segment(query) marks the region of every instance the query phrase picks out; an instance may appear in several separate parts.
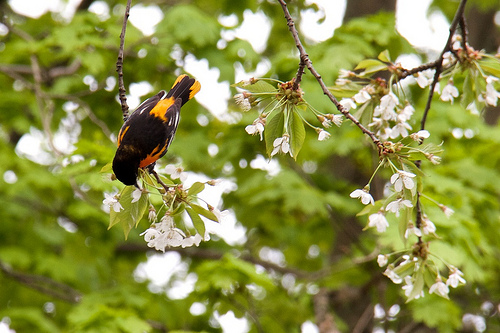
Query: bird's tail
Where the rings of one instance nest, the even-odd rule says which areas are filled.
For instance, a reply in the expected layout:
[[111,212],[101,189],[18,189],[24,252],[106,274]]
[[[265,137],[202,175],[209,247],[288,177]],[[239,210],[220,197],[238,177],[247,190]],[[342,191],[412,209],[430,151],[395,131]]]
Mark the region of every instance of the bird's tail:
[[192,98],[200,91],[201,85],[196,79],[192,78],[185,74],[178,76],[171,89],[167,94],[166,98],[173,97],[174,99],[181,98],[182,100],[182,105],[183,105]]

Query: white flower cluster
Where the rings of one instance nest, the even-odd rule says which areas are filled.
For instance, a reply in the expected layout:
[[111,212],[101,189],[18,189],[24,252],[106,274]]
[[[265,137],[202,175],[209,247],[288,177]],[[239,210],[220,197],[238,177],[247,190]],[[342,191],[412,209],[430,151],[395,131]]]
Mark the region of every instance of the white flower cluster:
[[203,239],[201,235],[197,234],[196,235],[187,237],[185,233],[180,229],[176,227],[172,216],[166,214],[159,223],[154,223],[144,232],[140,234],[146,241],[148,246],[164,252],[166,247],[189,247],[194,245],[198,246]]
[[[404,255],[400,258],[404,260],[394,268],[393,264],[388,266],[384,273],[394,284],[401,284],[404,280],[405,284],[402,288],[406,296],[410,297],[413,293],[415,278],[415,274],[411,274],[419,271],[420,266],[422,263],[419,258],[408,255]],[[437,272],[436,282],[429,287],[429,294],[434,294],[448,299],[449,287],[456,288],[462,284],[466,284],[466,280],[463,278],[463,274],[460,270],[453,266],[449,266],[450,273],[446,282],[443,282],[443,278]],[[387,265],[390,256],[380,254],[377,258],[377,262],[381,268]],[[413,299],[417,299],[424,296],[423,287],[421,290],[416,292],[409,300]],[[401,272],[405,272],[402,276],[397,273],[401,271]]]

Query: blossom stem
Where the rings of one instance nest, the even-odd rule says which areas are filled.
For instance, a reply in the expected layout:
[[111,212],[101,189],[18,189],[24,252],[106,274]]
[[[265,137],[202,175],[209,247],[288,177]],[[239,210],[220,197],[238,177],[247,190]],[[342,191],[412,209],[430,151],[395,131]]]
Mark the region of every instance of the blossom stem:
[[380,161],[377,167],[373,173],[368,183],[368,185],[370,185],[374,177],[383,164],[383,161]]

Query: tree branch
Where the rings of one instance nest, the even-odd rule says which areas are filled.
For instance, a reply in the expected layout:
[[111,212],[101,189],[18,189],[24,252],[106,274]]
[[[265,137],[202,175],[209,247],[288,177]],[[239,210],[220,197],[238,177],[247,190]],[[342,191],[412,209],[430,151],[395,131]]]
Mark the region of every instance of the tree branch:
[[329,297],[327,289],[323,286],[316,295],[314,295],[313,301],[314,305],[315,319],[317,325],[320,333],[338,333],[340,332],[337,327],[333,315],[329,311]]
[[31,288],[46,294],[70,303],[76,303],[80,302],[82,295],[80,292],[67,285],[51,279],[45,276],[26,274],[14,271],[10,266],[0,261],[0,271],[9,277]]
[[[376,249],[371,253],[364,257],[352,258],[349,265],[342,267],[335,265],[338,269],[336,270],[333,269],[334,265],[329,266],[328,266],[316,271],[307,271],[296,268],[282,266],[256,258],[248,254],[242,254],[239,258],[250,263],[264,267],[267,270],[271,270],[283,274],[292,274],[298,278],[313,281],[319,280],[323,278],[346,270],[361,264],[373,261],[377,256],[380,250]],[[219,260],[223,257],[224,253],[204,248],[170,248],[166,247],[165,251],[179,253],[182,257],[212,260]],[[115,248],[115,252],[120,253],[142,252],[153,251],[144,244],[127,242]]]
[[448,39],[445,46],[436,62],[435,72],[432,84],[431,84],[428,98],[424,112],[421,122],[421,130],[425,129],[426,120],[430,109],[434,92],[436,86],[439,81],[439,78],[442,72],[442,65],[444,58],[444,54],[452,49],[452,40],[458,26],[463,19],[464,11],[467,0],[461,0],[458,8],[454,18],[450,26]]
[[298,88],[298,81],[300,82],[305,65],[316,79],[321,87],[325,95],[327,95],[331,101],[342,114],[351,121],[365,134],[370,137],[370,138],[380,151],[383,149],[383,145],[373,132],[369,130],[364,126],[348,111],[341,105],[329,90],[323,81],[321,76],[315,69],[312,64],[312,63],[301,42],[293,20],[288,10],[286,2],[283,0],[278,0],[282,7],[287,23],[289,29],[295,41],[297,49],[299,50],[300,60],[299,68],[295,82]]
[[118,74],[118,81],[119,97],[124,121],[128,120],[129,112],[129,108],[127,102],[125,84],[124,86],[123,73],[124,47],[124,42],[127,24],[128,19],[132,0],[128,0],[127,3],[125,12],[124,17],[123,24],[120,36],[120,46],[118,54],[118,57],[116,65],[116,70]]

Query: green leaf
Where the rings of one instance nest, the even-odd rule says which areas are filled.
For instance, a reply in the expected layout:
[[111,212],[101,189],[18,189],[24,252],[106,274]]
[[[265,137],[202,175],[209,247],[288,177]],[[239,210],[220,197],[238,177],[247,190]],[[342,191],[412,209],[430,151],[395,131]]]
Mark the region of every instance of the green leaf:
[[194,226],[199,234],[203,237],[204,237],[205,233],[205,225],[203,221],[196,211],[192,208],[191,207],[187,207],[185,208],[192,221]]
[[379,54],[377,58],[382,61],[386,63],[390,63],[391,62],[390,57],[389,51],[388,50],[384,50]]
[[241,81],[230,86],[235,87],[237,87],[242,88],[249,91],[249,92],[256,93],[266,93],[273,92],[277,91],[277,88],[264,80],[260,79],[255,79],[252,84],[248,84],[248,81]]
[[383,204],[383,200],[377,200],[374,205],[368,204],[370,205],[365,205],[362,210],[358,213],[357,212],[356,216],[361,216],[369,214],[374,214],[381,210]]
[[296,110],[292,109],[289,118],[288,128],[288,132],[290,136],[290,146],[292,157],[296,160],[297,157],[303,145],[305,138],[305,130],[303,121],[300,115]]
[[484,71],[491,75],[496,77],[500,77],[500,60],[494,57],[489,58],[488,56],[488,58],[484,58],[484,60],[478,62],[479,65],[482,69]]
[[374,59],[366,59],[362,61],[356,66],[355,70],[364,69],[364,74],[368,74],[380,71],[386,69],[387,69],[387,65],[384,63],[378,60]]
[[267,154],[270,156],[273,149],[273,143],[275,139],[280,137],[283,135],[284,119],[284,113],[282,109],[277,109],[270,114],[267,118],[271,118],[266,125],[264,133],[265,133],[266,149]]
[[107,173],[112,172],[112,162],[110,162],[108,163],[101,168],[100,173]]
[[404,206],[399,212],[400,212],[400,214],[398,226],[399,234],[402,240],[406,240],[405,237],[404,238],[408,225],[408,221],[412,220],[412,218],[411,214],[413,210],[414,209]]
[[412,291],[408,297],[407,302],[408,302],[414,299],[421,294],[422,291],[424,286],[424,269],[422,264],[421,267],[416,273],[414,278]]
[[138,222],[140,221],[146,210],[148,202],[148,194],[143,192],[142,192],[140,197],[138,201],[132,203],[132,193],[136,190],[136,186],[126,186],[121,192],[119,196],[119,202],[123,208],[119,212],[115,212],[111,207],[110,212],[110,222],[108,228],[109,229],[117,224],[121,224],[124,230],[125,238],[127,238],[129,233],[132,228],[137,226]]
[[213,212],[198,205],[193,203],[190,203],[190,206],[196,213],[209,219],[216,222],[220,222]]
[[188,196],[193,196],[199,193],[204,190],[205,186],[205,183],[199,182],[195,182],[189,189],[187,193]]

